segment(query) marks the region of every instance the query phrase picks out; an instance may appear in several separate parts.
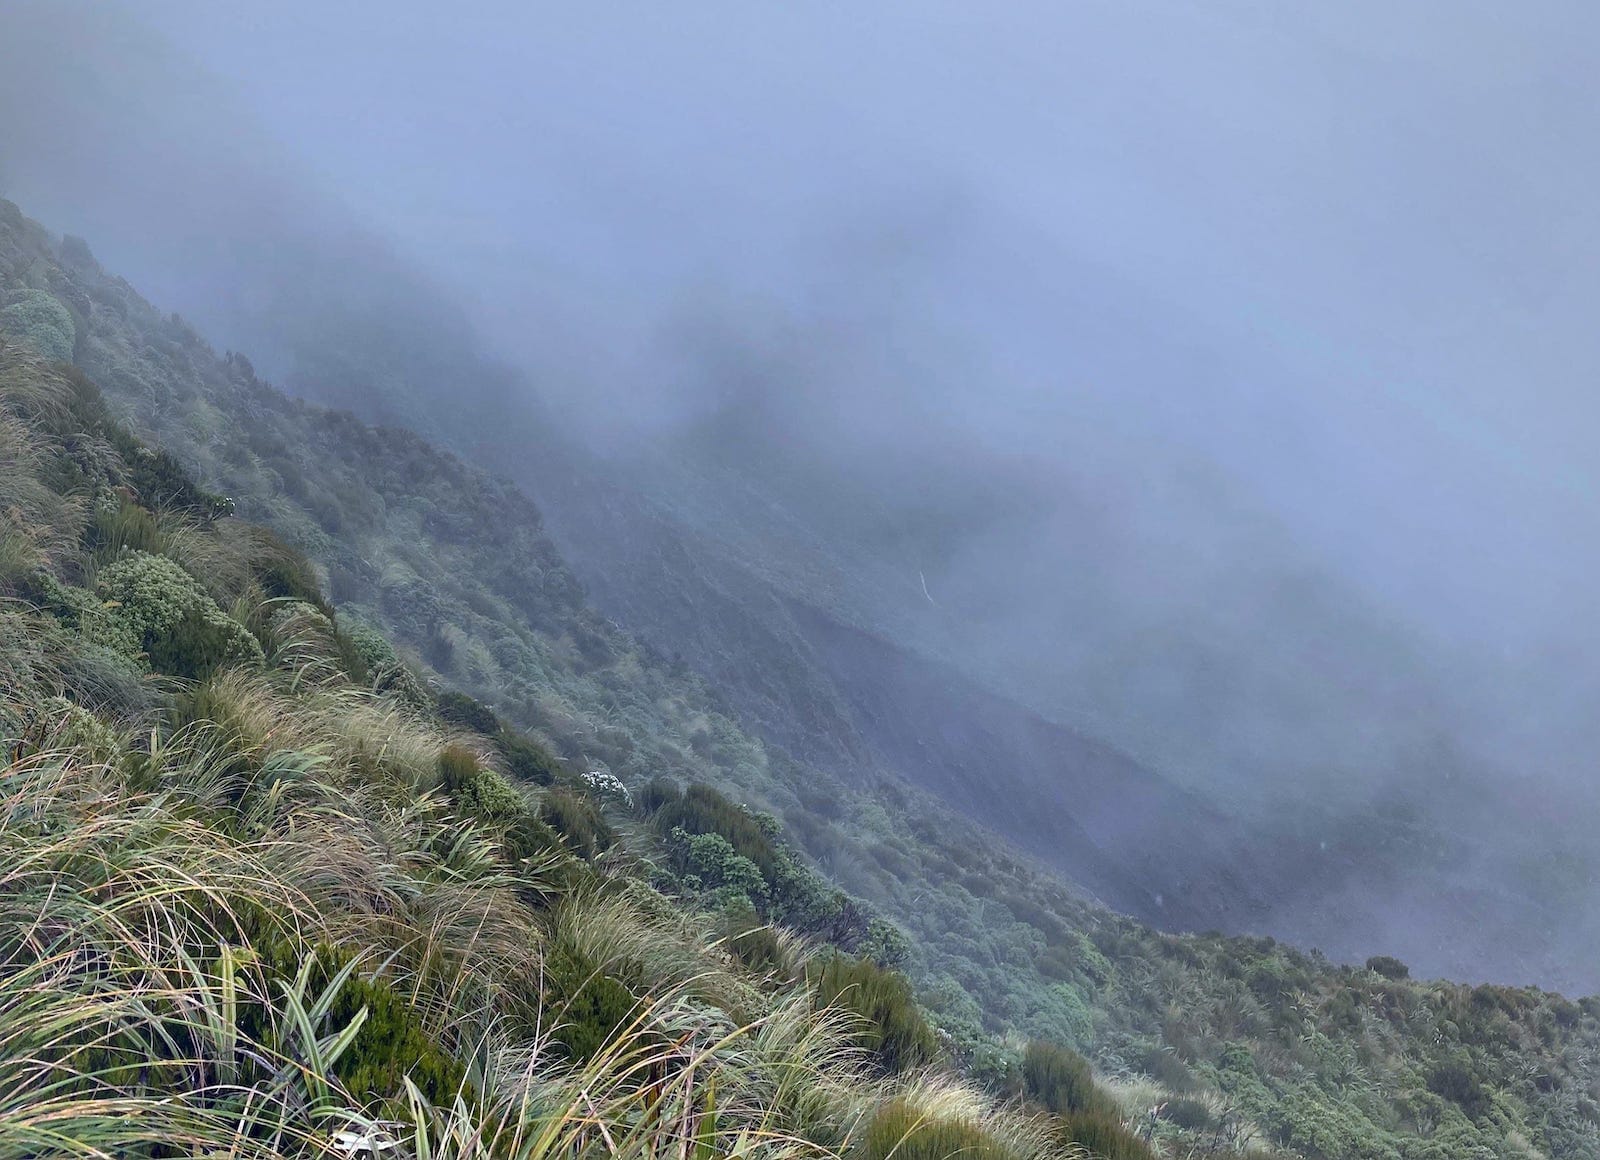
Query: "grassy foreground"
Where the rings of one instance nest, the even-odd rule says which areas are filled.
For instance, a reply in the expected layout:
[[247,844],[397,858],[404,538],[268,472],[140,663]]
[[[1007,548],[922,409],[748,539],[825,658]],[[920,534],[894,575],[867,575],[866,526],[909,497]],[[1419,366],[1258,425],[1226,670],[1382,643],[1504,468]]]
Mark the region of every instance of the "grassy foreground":
[[1009,1092],[983,1092],[955,1076],[902,978],[874,960],[895,955],[894,935],[798,864],[771,824],[706,788],[654,783],[637,800],[613,778],[582,775],[466,697],[426,687],[376,631],[339,620],[305,560],[193,483],[171,459],[140,444],[108,416],[92,383],[25,340],[0,343],[0,737],[0,1156],[366,1155],[444,1157],[813,1155],[1042,1157],[1082,1154],[1079,1137],[1112,1156],[1148,1155],[1072,1053],[1038,1045]]

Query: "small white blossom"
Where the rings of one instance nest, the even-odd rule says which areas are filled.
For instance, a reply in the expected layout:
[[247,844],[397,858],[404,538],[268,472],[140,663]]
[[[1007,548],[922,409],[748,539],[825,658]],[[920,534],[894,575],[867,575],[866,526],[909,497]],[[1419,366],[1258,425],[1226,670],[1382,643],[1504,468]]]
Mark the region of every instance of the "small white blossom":
[[388,1151],[397,1147],[397,1142],[385,1136],[375,1129],[372,1133],[364,1134],[343,1130],[334,1133],[333,1142],[336,1147],[348,1154]]
[[616,776],[604,770],[591,770],[583,775],[584,781],[592,791],[600,795],[617,797],[629,804],[632,804],[631,794]]

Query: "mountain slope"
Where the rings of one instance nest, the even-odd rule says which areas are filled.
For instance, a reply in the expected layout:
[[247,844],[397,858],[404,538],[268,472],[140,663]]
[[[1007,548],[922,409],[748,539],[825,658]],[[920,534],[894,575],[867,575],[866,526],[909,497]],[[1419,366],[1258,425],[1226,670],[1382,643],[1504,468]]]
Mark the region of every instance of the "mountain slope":
[[1264,940],[1166,936],[1091,905],[972,822],[874,770],[850,783],[750,737],[702,679],[642,646],[586,606],[524,497],[402,432],[377,430],[290,399],[258,380],[242,357],[219,358],[181,321],[162,315],[96,266],[83,244],[57,240],[0,204],[0,326],[73,358],[105,388],[110,404],[198,469],[204,481],[306,548],[327,573],[343,618],[365,614],[391,627],[431,671],[482,693],[585,770],[610,768],[638,788],[656,773],[714,782],[739,798],[772,805],[821,866],[899,919],[913,937],[910,963],[955,1055],[972,1074],[1004,1089],[1013,1064],[986,1031],[1020,1030],[1087,1047],[1119,1075],[1125,1115],[1185,1095],[1187,1127],[1160,1114],[1141,1121],[1177,1154],[1229,1153],[1254,1139],[1309,1157],[1590,1156],[1600,1147],[1600,1113],[1591,1094],[1600,1074],[1600,1011],[1538,991],[1408,981],[1397,962],[1345,968]]
[[636,804],[614,779],[576,773],[469,697],[424,689],[382,637],[335,612],[315,586],[310,564],[110,417],[94,384],[64,360],[76,325],[58,298],[8,283],[0,334],[0,723],[0,1151],[8,1155],[342,1157],[365,1153],[406,1157],[744,1155],[878,1158],[951,1144],[1008,1160],[1074,1155],[1080,1142],[1131,1160],[1152,1157],[1072,1052],[1033,1045],[1007,1104],[956,1078],[900,975],[840,951],[861,936],[859,912],[796,861],[771,821],[742,812],[710,788],[656,781]]

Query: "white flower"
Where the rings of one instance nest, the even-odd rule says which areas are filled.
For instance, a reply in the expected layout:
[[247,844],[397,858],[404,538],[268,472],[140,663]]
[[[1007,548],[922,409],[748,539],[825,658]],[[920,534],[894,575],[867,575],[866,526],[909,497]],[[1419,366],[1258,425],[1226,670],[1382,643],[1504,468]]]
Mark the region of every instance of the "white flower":
[[618,797],[628,804],[632,803],[631,794],[617,777],[605,770],[592,770],[582,775],[586,785],[594,792],[600,795]]
[[354,1155],[361,1152],[379,1152],[394,1149],[398,1142],[381,1134],[378,1130],[374,1129],[371,1133],[363,1134],[346,1130],[342,1130],[334,1133],[333,1142],[336,1147],[348,1154]]

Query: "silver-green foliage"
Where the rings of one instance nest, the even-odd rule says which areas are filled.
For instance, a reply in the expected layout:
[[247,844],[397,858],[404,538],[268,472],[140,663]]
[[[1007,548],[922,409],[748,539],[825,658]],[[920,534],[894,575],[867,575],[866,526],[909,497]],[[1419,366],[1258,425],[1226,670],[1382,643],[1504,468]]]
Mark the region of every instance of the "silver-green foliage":
[[521,793],[496,770],[481,767],[457,792],[458,803],[470,815],[489,822],[507,821],[529,813],[529,806]]
[[675,849],[676,856],[684,865],[689,883],[693,888],[712,890],[724,904],[742,899],[752,904],[765,903],[769,888],[759,869],[752,860],[739,854],[726,837],[719,833],[690,834],[681,827],[675,827],[669,836],[669,842]]
[[0,310],[0,329],[28,341],[47,357],[55,361],[69,361],[72,357],[76,340],[76,329],[70,312],[53,296],[43,290],[25,289],[18,292],[11,303]]
[[356,623],[347,630],[349,641],[356,652],[370,668],[373,687],[378,691],[388,693],[413,706],[426,706],[431,699],[424,687],[388,641],[381,633],[367,625]]
[[107,602],[88,589],[64,583],[51,573],[41,571],[36,575],[35,582],[41,604],[50,610],[59,621],[77,632],[86,643],[110,649],[123,657],[138,658],[143,648],[139,632],[129,618],[120,615],[121,609],[107,606]]
[[136,641],[154,669],[195,676],[223,663],[261,664],[264,660],[263,650],[254,636],[242,625],[228,616],[193,578],[169,558],[133,551],[101,570],[96,587],[114,623],[122,629],[124,640]]

